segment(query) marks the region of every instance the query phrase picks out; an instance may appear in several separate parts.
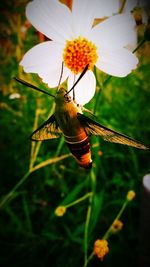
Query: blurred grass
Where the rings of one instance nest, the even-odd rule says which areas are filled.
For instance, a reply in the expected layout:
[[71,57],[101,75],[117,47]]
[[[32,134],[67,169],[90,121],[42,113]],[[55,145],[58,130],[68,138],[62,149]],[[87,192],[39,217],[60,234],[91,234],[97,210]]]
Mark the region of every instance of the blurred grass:
[[[41,83],[40,79],[35,75],[26,75],[19,66],[19,62],[26,51],[40,41],[40,36],[27,22],[24,16],[26,0],[18,1],[12,1],[0,2],[1,14],[0,20],[1,28],[1,71],[0,82],[1,86],[0,99],[0,154],[1,158],[0,165],[1,170],[0,189],[0,196],[1,202],[14,187],[15,189],[9,202],[4,205],[0,212],[0,243],[1,247],[0,258],[1,266],[11,265],[16,267],[21,266],[49,266],[51,261],[56,266],[83,266],[84,255],[92,253],[94,241],[103,236],[116,216],[124,201],[128,189],[134,189],[136,193],[136,198],[124,212],[122,218],[124,225],[123,230],[110,238],[110,252],[102,263],[94,257],[89,266],[136,266],[138,249],[138,228],[139,224],[142,182],[142,177],[150,171],[149,158],[149,152],[138,150],[115,144],[108,143],[97,137],[90,137],[93,157],[93,169],[91,174],[87,171],[80,169],[74,159],[70,157],[46,166],[45,164],[69,154],[69,150],[62,139],[46,141],[42,143],[31,144],[29,137],[35,126],[41,124],[54,110],[53,99],[18,84],[12,79],[15,75],[48,90],[47,86]],[[108,76],[96,70],[97,80],[97,94],[86,107],[95,111],[98,121],[106,126],[138,139],[149,145],[150,127],[150,108],[149,103],[150,99],[149,82],[150,73],[149,54],[149,45],[147,42],[138,52],[140,63],[138,69],[125,78],[117,78],[113,77],[103,85]],[[66,214],[60,219],[54,215],[55,208],[60,205],[66,205],[87,194],[89,192],[93,192],[92,199],[88,199],[68,209]],[[40,168],[35,172],[27,173],[33,168],[42,164],[46,167]],[[16,188],[26,173],[28,178]],[[14,93],[19,93],[19,98],[10,99]],[[34,159],[31,164],[30,158]],[[56,93],[53,88],[52,93]]]

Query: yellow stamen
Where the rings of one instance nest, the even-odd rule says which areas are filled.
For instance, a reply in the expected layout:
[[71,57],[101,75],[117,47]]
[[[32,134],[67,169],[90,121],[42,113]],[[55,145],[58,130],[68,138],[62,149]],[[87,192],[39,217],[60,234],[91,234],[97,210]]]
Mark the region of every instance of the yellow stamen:
[[86,39],[86,38],[79,37],[71,41],[66,41],[66,45],[64,49],[63,55],[64,65],[76,74],[81,73],[87,64],[89,64],[89,69],[93,69],[94,66],[98,58],[97,49],[95,45],[91,42]]

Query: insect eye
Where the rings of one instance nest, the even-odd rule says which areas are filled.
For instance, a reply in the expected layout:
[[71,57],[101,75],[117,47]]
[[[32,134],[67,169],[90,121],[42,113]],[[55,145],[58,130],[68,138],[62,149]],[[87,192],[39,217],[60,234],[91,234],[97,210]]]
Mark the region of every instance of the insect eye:
[[66,102],[70,102],[71,101],[71,97],[68,95],[64,95],[64,97]]

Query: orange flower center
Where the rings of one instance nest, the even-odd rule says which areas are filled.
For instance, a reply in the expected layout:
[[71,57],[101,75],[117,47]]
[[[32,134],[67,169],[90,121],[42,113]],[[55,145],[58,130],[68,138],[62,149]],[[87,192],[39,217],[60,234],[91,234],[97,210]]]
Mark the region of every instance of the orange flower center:
[[89,64],[89,69],[93,69],[94,66],[98,58],[97,49],[95,45],[91,42],[86,39],[86,38],[79,37],[71,41],[66,41],[66,45],[64,49],[63,54],[64,65],[70,69],[70,70],[76,74],[81,73],[87,64]]

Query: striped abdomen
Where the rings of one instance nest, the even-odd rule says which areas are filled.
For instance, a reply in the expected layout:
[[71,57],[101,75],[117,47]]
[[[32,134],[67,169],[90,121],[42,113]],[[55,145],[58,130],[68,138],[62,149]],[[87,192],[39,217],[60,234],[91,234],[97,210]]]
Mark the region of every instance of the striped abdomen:
[[83,132],[76,136],[66,136],[65,134],[65,140],[71,152],[80,166],[84,168],[91,168],[92,166],[91,153],[89,139],[84,130]]

